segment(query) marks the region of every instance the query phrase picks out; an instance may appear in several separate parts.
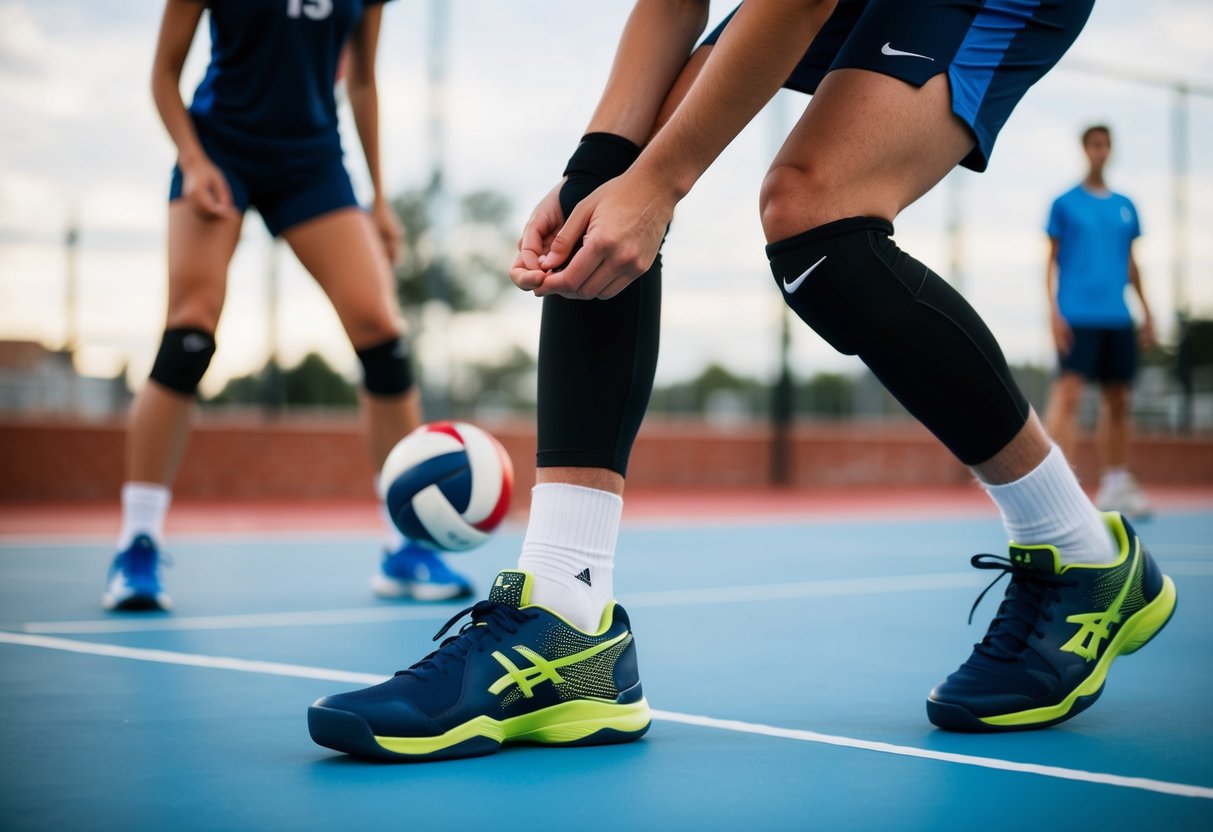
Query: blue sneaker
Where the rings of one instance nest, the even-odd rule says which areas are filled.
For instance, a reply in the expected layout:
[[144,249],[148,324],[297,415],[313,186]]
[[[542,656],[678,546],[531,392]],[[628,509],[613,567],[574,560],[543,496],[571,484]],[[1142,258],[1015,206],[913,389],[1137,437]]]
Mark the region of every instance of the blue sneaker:
[[449,568],[436,551],[426,548],[407,540],[402,547],[394,552],[385,551],[379,570],[372,578],[371,586],[374,593],[383,598],[412,598],[419,601],[441,601],[469,597],[473,591],[472,583],[465,577]]
[[166,610],[171,609],[171,600],[161,586],[159,573],[160,555],[152,539],[147,535],[141,535],[135,537],[128,548],[116,556],[110,569],[108,585],[102,599],[103,606],[106,610],[131,611]]
[[927,702],[928,719],[938,727],[955,731],[986,732],[1042,728],[1065,721],[1091,706],[1101,694],[1112,660],[1142,648],[1166,625],[1175,610],[1177,595],[1172,579],[1163,574],[1124,516],[1111,511],[1103,516],[1119,547],[1119,559],[1108,565],[1062,564],[1057,549],[1048,545],[1010,546],[1010,559],[978,554],[971,562],[979,569],[1000,569],[1012,576],[1003,602],[982,642],[976,645],[969,659],[931,692]]
[[504,742],[564,745],[589,745],[629,742],[646,733],[652,719],[640,685],[634,641],[627,615],[620,606],[608,605],[598,633],[582,632],[548,609],[529,603],[532,579],[528,573],[510,570],[500,573],[488,598],[455,615],[435,637],[435,641],[468,612],[472,619],[428,657],[383,683],[363,690],[321,698],[308,709],[310,737],[319,745],[361,757],[400,760],[423,760],[477,756],[495,752]]

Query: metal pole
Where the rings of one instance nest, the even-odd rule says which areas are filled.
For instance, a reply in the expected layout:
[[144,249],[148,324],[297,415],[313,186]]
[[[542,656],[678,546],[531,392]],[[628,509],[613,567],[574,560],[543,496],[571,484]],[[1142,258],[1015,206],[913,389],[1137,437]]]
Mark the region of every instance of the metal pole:
[[78,407],[78,376],[74,371],[74,355],[79,345],[78,298],[79,288],[78,260],[79,238],[79,227],[77,213],[73,210],[69,216],[65,237],[65,250],[66,260],[64,309],[65,319],[65,330],[62,350],[66,355],[71,372],[69,377],[67,410],[74,414]]
[[[1181,353],[1186,354],[1185,341],[1188,336],[1189,300],[1187,291],[1189,202],[1189,133],[1190,99],[1188,86],[1179,84],[1174,87],[1171,130],[1172,248],[1172,290],[1176,319],[1176,338]],[[1190,368],[1183,366],[1187,362],[1181,362],[1179,369],[1181,392],[1181,403],[1178,428],[1183,433],[1189,432],[1193,424],[1194,407]]]
[[[792,483],[794,476],[791,435],[794,406],[794,387],[790,366],[790,310],[780,297],[780,330],[778,346],[778,369],[771,400],[771,442],[770,483],[774,486],[786,486]],[[788,132],[786,98],[777,94],[770,104],[770,140],[773,156],[782,144]]]
[[946,194],[947,198],[947,231],[949,243],[949,256],[948,279],[952,286],[959,292],[963,293],[964,282],[963,249],[964,230],[963,213],[963,184],[961,171],[957,167],[947,178]]
[[72,356],[78,347],[78,264],[79,230],[78,220],[74,211],[69,217],[65,237],[65,248],[66,262],[64,308],[64,336],[62,350]]
[[267,310],[266,345],[267,357],[263,395],[263,413],[268,418],[274,418],[279,415],[285,404],[285,395],[282,372],[279,358],[281,285],[279,256],[282,244],[279,239],[271,240],[268,256],[267,283]]
[[427,190],[427,206],[430,216],[435,252],[433,265],[429,272],[427,314],[422,318],[428,322],[430,338],[426,339],[431,349],[438,347],[439,356],[429,356],[429,368],[439,368],[438,378],[431,372],[424,387],[427,394],[427,409],[434,418],[445,418],[450,415],[451,361],[449,336],[449,316],[451,311],[447,284],[448,278],[447,242],[450,218],[445,178],[446,154],[446,94],[449,9],[446,0],[430,0],[428,5],[427,102],[427,130],[430,179]]

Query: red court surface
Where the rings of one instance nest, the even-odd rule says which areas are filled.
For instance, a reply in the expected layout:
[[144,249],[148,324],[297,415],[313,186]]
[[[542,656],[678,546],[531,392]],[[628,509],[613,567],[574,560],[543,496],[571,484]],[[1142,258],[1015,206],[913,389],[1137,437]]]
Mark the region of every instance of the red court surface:
[[[820,489],[725,489],[633,491],[625,495],[625,522],[697,521],[713,524],[769,519],[788,520],[912,519],[919,516],[954,517],[993,515],[996,510],[976,484],[952,487]],[[382,527],[377,507],[369,499],[365,501],[183,501],[173,505],[168,522],[168,535],[316,532],[376,532]],[[31,536],[54,538],[117,535],[119,528],[118,502],[59,503],[0,503],[0,537]],[[1147,490],[1158,511],[1213,509],[1213,485],[1151,488]],[[525,523],[525,509],[512,513],[511,522]]]

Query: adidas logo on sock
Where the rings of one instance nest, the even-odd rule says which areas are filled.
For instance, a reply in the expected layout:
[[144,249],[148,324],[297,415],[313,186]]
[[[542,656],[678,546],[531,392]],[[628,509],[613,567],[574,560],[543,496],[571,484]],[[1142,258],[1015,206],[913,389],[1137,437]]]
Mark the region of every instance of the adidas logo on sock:
[[587,568],[580,573],[574,576],[575,578],[583,582],[588,586],[592,586],[590,574],[590,570]]

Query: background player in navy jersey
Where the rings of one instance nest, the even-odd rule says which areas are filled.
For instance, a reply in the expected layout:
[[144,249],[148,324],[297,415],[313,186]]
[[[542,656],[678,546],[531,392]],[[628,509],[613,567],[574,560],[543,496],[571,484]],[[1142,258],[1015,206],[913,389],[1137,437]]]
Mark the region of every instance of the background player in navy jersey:
[[[782,85],[814,94],[762,183],[760,208],[775,283],[792,309],[839,351],[858,355],[894,395],[975,473],[1000,509],[1012,545],[1008,559],[977,555],[973,565],[1013,576],[999,611],[969,659],[928,695],[927,714],[936,725],[953,730],[996,731],[1044,727],[1074,716],[1097,698],[1113,658],[1139,648],[1164,626],[1175,606],[1175,592],[1122,516],[1097,512],[1012,379],[998,345],[975,311],[939,277],[892,242],[892,220],[958,164],[984,170],[998,132],[1023,93],[1061,57],[1086,22],[1092,0],[748,0],[687,60],[708,15],[705,2],[639,0],[627,23],[605,91],[563,178],[534,211],[523,232],[510,277],[545,300],[540,343],[537,482],[518,568],[502,572],[487,599],[470,609],[474,622],[430,656],[379,686],[320,699],[308,712],[313,740],[348,753],[387,758],[461,756],[490,752],[504,739],[557,743],[626,742],[649,727],[627,614],[611,600],[613,564],[628,457],[652,388],[658,338],[660,247],[676,206],[718,155]],[[745,657],[734,657],[730,672],[744,673]]]
[[[1137,363],[1137,338],[1146,348],[1154,342],[1152,318],[1133,251],[1133,242],[1141,233],[1137,209],[1127,197],[1109,190],[1103,174],[1111,152],[1111,133],[1105,125],[1095,125],[1082,132],[1082,145],[1089,167],[1083,181],[1053,201],[1047,227],[1050,249],[1046,273],[1053,337],[1058,352],[1059,374],[1052,386],[1045,421],[1050,434],[1069,455],[1074,447],[1076,414],[1085,384],[1099,384],[1102,404],[1097,440],[1102,473],[1096,505],[1139,517],[1150,514],[1150,504],[1129,471],[1128,462],[1131,440],[1131,389]],[[1133,288],[1143,309],[1143,323],[1138,334],[1124,297],[1126,284]]]
[[[151,79],[155,104],[179,154],[171,185],[168,230],[168,307],[166,329],[150,378],[135,400],[129,422],[127,471],[120,542],[103,602],[110,609],[164,608],[169,602],[159,580],[158,553],[173,480],[186,448],[196,391],[215,349],[214,335],[225,297],[227,268],[239,238],[245,208],[256,207],[271,234],[284,238],[330,299],[363,367],[365,430],[376,470],[397,441],[422,420],[394,290],[391,266],[404,233],[382,190],[375,60],[383,0],[167,0]],[[403,540],[387,520],[392,539],[372,586],[381,594],[439,600],[467,594],[469,585],[434,553]],[[347,93],[376,195],[369,214],[359,207],[342,161],[334,88],[341,54],[348,47]],[[187,111],[179,89],[181,71],[203,11],[209,9],[212,50],[210,65]]]

